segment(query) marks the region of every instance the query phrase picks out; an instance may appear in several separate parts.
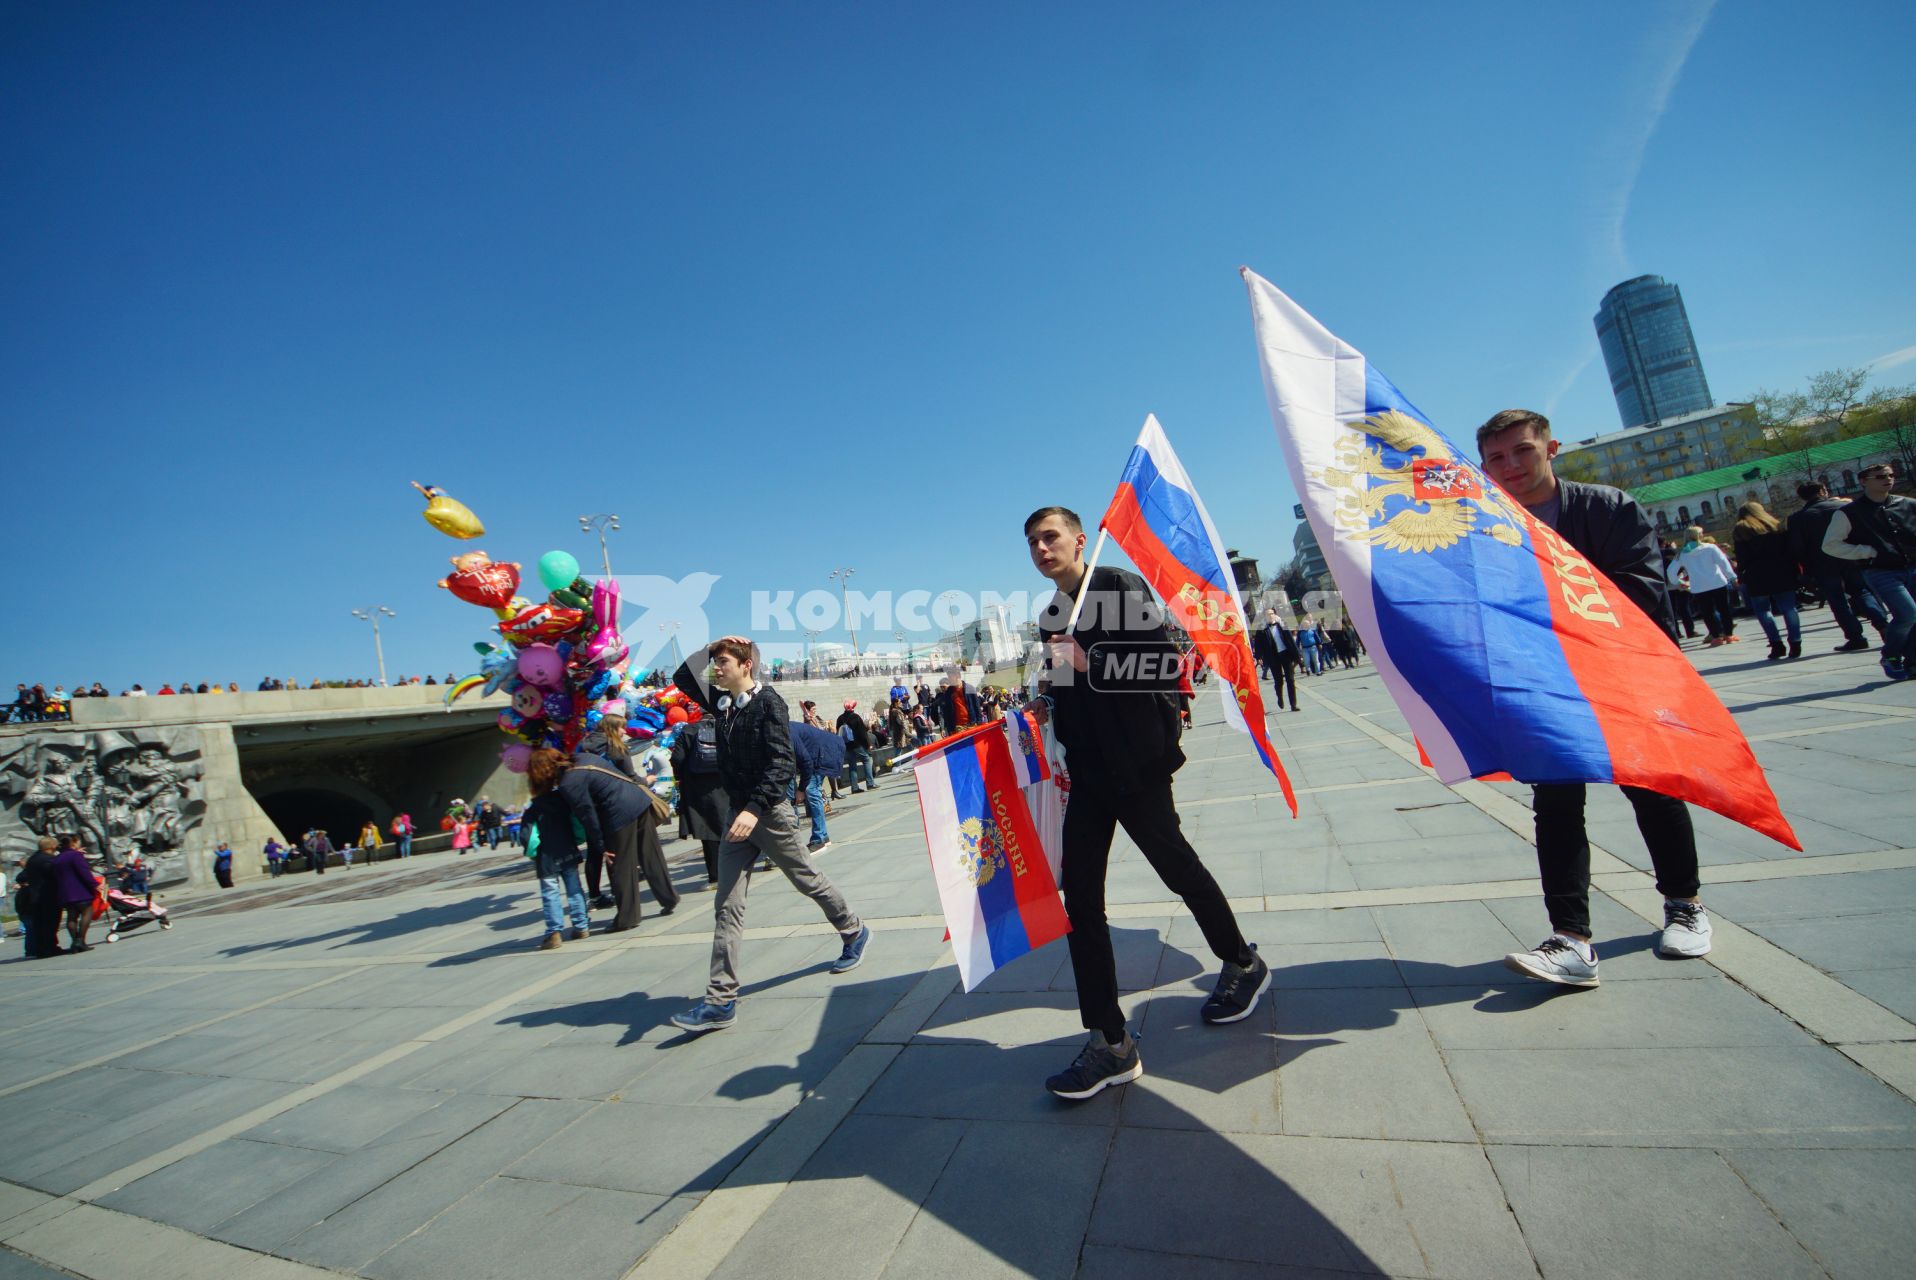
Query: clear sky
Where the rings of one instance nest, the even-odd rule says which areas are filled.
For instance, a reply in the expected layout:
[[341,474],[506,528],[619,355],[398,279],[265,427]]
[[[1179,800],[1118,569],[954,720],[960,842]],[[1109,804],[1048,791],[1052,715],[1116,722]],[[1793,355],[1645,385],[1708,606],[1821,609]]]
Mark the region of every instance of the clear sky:
[[95,4],[0,4],[0,400],[9,482],[3,517],[17,622],[0,632],[5,680],[106,683],[370,676],[371,638],[350,609],[385,603],[389,672],[462,671],[491,617],[432,586],[462,546],[428,529],[408,480],[440,484],[480,513],[493,557],[531,562],[553,546],[597,562],[578,515],[619,512],[612,562],[619,574],[720,575],[705,609],[720,630],[745,625],[750,591],[820,589],[836,565],[869,590],[1034,589],[1019,526],[1030,508],[1061,501],[1096,519],[1147,411],[1158,414],[1228,543],[1276,567],[1290,556],[1293,502],[1262,395],[1238,265],[1249,264],[1311,309],[1456,435],[1511,404],[1546,410],[1570,440],[1619,427],[1590,320],[1609,285],[1647,271],[1680,284],[1718,400],[1875,360],[1882,384],[1916,381],[1912,9],[1905,3],[1331,4]]

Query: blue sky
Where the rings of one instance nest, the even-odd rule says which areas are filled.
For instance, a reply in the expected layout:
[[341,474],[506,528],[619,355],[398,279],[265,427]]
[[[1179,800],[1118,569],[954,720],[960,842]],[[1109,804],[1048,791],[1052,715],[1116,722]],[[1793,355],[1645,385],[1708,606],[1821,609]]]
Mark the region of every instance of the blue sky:
[[486,519],[485,550],[529,565],[553,546],[596,560],[577,516],[616,510],[615,571],[720,575],[706,611],[722,629],[745,623],[750,590],[816,589],[841,564],[868,590],[1035,589],[1018,527],[1027,510],[1052,501],[1100,512],[1147,411],[1161,419],[1227,541],[1273,565],[1289,558],[1293,504],[1262,395],[1238,265],[1250,264],[1319,316],[1455,434],[1510,404],[1545,409],[1571,440],[1618,427],[1590,320],[1610,284],[1649,271],[1680,283],[1719,400],[1877,358],[1880,383],[1916,382],[1909,7],[1895,4],[1344,5],[250,5],[0,5],[0,406],[12,483],[3,518],[20,619],[0,640],[7,680],[108,683],[370,675],[370,637],[350,609],[386,603],[389,671],[460,671],[490,617],[432,586],[461,546],[426,527],[409,479],[442,484]]

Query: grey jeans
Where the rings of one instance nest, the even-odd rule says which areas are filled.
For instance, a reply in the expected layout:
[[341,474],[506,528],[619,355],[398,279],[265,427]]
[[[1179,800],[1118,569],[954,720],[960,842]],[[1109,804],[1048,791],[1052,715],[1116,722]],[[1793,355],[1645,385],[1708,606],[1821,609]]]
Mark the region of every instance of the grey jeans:
[[788,805],[777,804],[759,818],[759,822],[744,842],[722,841],[719,848],[717,898],[707,1000],[724,1005],[737,999],[739,984],[738,969],[751,869],[763,853],[800,893],[814,900],[841,935],[855,935],[863,925],[830,880],[814,866],[800,837],[796,820]]

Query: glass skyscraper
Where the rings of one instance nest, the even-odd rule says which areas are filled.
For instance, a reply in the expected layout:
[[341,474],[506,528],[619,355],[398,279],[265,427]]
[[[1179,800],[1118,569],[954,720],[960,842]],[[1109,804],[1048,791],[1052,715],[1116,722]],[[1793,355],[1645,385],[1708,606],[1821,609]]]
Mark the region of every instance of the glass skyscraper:
[[1713,403],[1678,287],[1657,276],[1645,275],[1618,284],[1605,295],[1594,321],[1623,426],[1628,428],[1710,408]]

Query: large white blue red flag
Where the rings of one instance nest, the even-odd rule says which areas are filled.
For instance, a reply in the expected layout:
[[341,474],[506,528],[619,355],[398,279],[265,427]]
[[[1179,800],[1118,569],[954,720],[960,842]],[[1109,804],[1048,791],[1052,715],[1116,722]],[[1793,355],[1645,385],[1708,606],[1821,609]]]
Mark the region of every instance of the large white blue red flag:
[[1296,490],[1348,609],[1386,686],[1443,783],[1504,773],[1526,783],[1597,782],[1637,786],[1701,805],[1800,849],[1748,744],[1724,706],[1665,632],[1571,545],[1504,493],[1369,362],[1266,280],[1244,270],[1269,403]]
[[1050,855],[1020,785],[1007,726],[993,721],[924,747],[917,755],[914,774],[934,877],[964,988],[968,991],[995,969],[1070,932],[1058,884],[1058,864]]
[[1237,583],[1225,546],[1155,416],[1148,416],[1102,522],[1191,639],[1199,655],[1219,679],[1227,722],[1248,734],[1261,761],[1275,776],[1295,818],[1297,805],[1291,783],[1269,739],[1258,678]]

